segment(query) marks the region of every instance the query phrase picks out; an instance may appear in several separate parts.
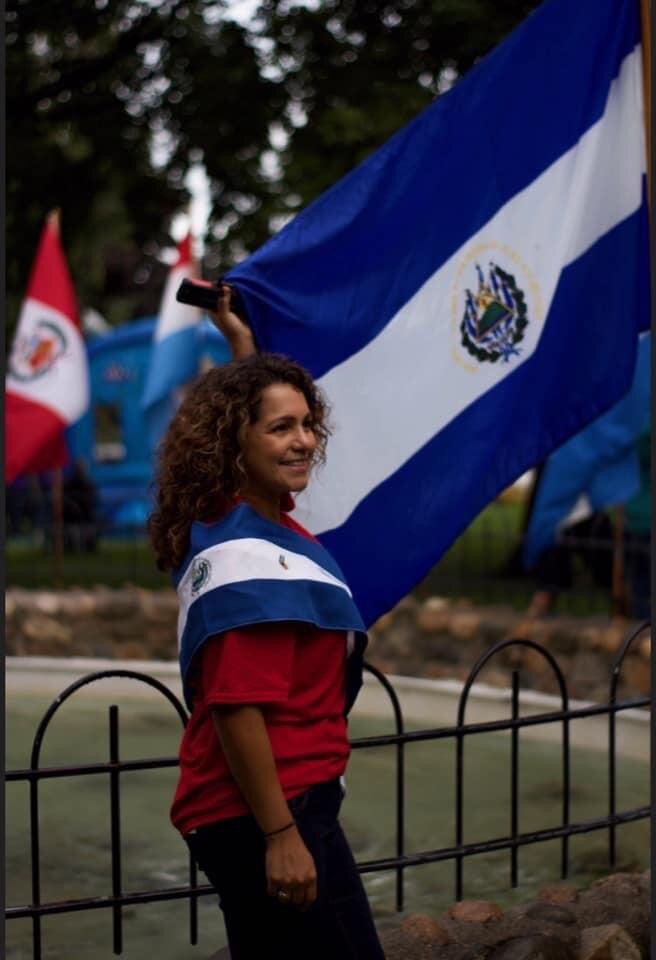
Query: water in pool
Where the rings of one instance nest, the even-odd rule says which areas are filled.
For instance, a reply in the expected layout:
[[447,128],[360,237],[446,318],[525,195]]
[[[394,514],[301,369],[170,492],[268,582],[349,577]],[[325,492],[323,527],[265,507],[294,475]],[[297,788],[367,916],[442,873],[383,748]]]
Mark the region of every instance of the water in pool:
[[[111,891],[109,797],[107,775],[41,783],[42,900],[108,895]],[[123,889],[133,891],[186,883],[185,846],[169,824],[168,809],[176,777],[175,769],[124,773],[121,786]],[[448,740],[406,746],[406,853],[448,846],[454,843],[454,744]],[[359,861],[394,855],[394,747],[354,751],[348,771],[348,792],[341,819]],[[199,946],[189,946],[187,907],[179,901],[124,908],[124,958],[134,960],[150,953],[162,960],[205,959],[226,942],[215,898],[206,896],[199,903]],[[465,753],[465,841],[475,841],[509,833],[509,741],[506,735],[487,735],[468,740]],[[511,891],[508,853],[480,855],[465,862],[465,896],[495,900],[502,905],[528,898],[539,886],[559,880],[560,843],[553,841],[520,850],[520,889]],[[92,698],[78,695],[63,705],[45,736],[41,766],[106,761],[108,749],[107,708],[110,701],[100,694]],[[521,748],[520,831],[557,825],[560,813],[559,751],[555,746],[526,740]],[[52,960],[108,960],[112,956],[111,911],[99,910],[47,918],[43,922],[43,957]],[[177,750],[180,722],[157,702],[121,699],[121,756],[122,760],[173,756]],[[7,906],[30,902],[28,784],[11,782],[6,789]],[[605,754],[573,750],[571,821],[603,816],[606,812],[607,771]],[[453,901],[453,863],[415,867],[406,872],[406,913],[421,911],[437,916]],[[33,697],[8,702],[6,739],[7,769],[27,767],[34,730],[50,699]],[[571,881],[582,884],[608,871],[606,834],[600,832],[571,839]],[[649,771],[647,762],[620,759],[618,810],[648,803]],[[618,870],[648,866],[648,823],[643,821],[618,829]],[[380,927],[398,921],[394,908],[394,873],[366,874],[365,883]],[[7,960],[31,959],[31,924],[27,919],[7,922]],[[391,721],[354,716],[350,729],[353,737],[391,732]]]

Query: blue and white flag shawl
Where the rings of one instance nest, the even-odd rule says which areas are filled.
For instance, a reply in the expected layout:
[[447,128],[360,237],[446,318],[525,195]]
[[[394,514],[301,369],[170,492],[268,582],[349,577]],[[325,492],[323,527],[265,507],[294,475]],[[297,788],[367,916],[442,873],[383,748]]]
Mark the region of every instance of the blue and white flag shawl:
[[225,517],[214,524],[193,523],[191,528],[189,553],[174,577],[179,601],[178,636],[180,665],[186,702],[191,709],[191,698],[188,682],[191,660],[207,638],[225,631],[255,624],[291,621],[313,625],[321,629],[352,633],[353,647],[348,658],[346,685],[347,709],[352,705],[361,683],[362,656],[367,640],[364,624],[340,569],[323,546],[289,529],[264,518],[246,504],[240,504]]
[[649,326],[648,245],[639,5],[635,0],[546,0],[502,43],[424,111],[227,276],[241,294],[260,349],[291,355],[312,373],[329,398],[334,428],[326,463],[296,504],[300,522],[319,537],[342,567],[367,625],[407,594],[479,512],[510,483],[615,403],[629,388],[634,370],[638,331]]

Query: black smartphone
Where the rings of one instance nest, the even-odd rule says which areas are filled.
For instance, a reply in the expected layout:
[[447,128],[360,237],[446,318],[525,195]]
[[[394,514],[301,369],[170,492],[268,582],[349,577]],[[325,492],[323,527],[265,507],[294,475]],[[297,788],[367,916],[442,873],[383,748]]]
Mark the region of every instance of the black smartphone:
[[195,306],[201,309],[211,312],[216,311],[220,288],[215,284],[209,281],[184,279],[181,283],[176,294],[176,300],[183,303]]
[[[216,311],[220,289],[221,279],[216,282],[194,279],[183,279],[176,293],[176,301],[192,305],[211,313]],[[249,322],[246,310],[238,291],[234,287],[230,287],[230,309],[249,327]]]

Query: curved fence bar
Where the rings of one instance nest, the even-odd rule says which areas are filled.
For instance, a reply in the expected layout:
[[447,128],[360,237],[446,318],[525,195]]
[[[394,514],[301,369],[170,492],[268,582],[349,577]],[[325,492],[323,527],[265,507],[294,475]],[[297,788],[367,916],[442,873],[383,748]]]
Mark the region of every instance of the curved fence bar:
[[[609,863],[614,866],[617,858],[616,843],[616,824],[612,821],[616,813],[617,793],[616,719],[616,710],[610,710],[608,716],[608,808],[610,821],[608,831]],[[625,657],[633,643],[642,633],[651,628],[651,621],[644,621],[626,637],[614,660],[612,668],[609,695],[609,706],[615,707],[617,698],[617,690]]]
[[[85,686],[104,679],[121,677],[143,683],[157,690],[174,708],[184,726],[187,722],[187,714],[179,699],[161,681],[142,673],[126,669],[98,671],[85,676],[66,687],[45,712],[37,727],[33,741],[30,760],[30,771],[36,773],[39,769],[40,754],[46,731],[55,714],[68,699]],[[109,713],[110,739],[109,769],[102,766],[102,772],[108,769],[110,777],[110,799],[112,874],[112,890],[114,898],[121,897],[120,797],[119,788],[120,766],[118,752],[119,737],[118,730],[118,707],[112,706]],[[39,808],[39,777],[34,776],[29,779],[31,872],[32,905],[37,909],[41,904]],[[122,953],[122,920],[121,905],[119,901],[113,905],[113,942],[115,955]],[[40,960],[42,950],[41,943],[41,912],[35,911],[32,915],[34,960]],[[197,902],[195,898],[190,898],[190,923],[192,938],[197,930]],[[189,882],[195,884],[195,865],[191,865],[193,870]]]
[[132,679],[152,687],[162,694],[174,708],[181,720],[184,727],[187,722],[187,713],[180,701],[167,686],[157,679],[142,673],[126,669],[115,669],[95,672],[82,677],[68,686],[53,702],[44,714],[37,728],[33,742],[30,765],[33,770],[38,768],[40,752],[44,735],[53,716],[71,696],[85,686],[103,679],[120,678]]
[[[395,690],[384,674],[377,668],[370,664],[365,662],[364,669],[376,678],[385,691],[391,703],[394,715],[395,731],[399,739],[396,745],[396,857],[400,864],[404,854],[405,795],[404,754],[404,724],[402,712],[399,700]],[[396,888],[395,895],[397,912],[404,909],[403,868],[399,865],[396,869]],[[357,749],[358,741],[353,740],[351,746]]]
[[[539,643],[525,638],[511,638],[499,642],[479,657],[469,673],[459,699],[457,715],[456,738],[456,791],[455,834],[456,848],[463,848],[464,820],[464,740],[467,729],[465,722],[465,711],[472,686],[482,669],[495,657],[505,649],[516,646],[532,649],[542,655],[549,664],[558,684],[562,708],[560,717],[562,724],[562,827],[569,825],[570,787],[569,701],[564,676],[557,662],[551,653]],[[511,730],[511,836],[516,838],[518,827],[518,778],[519,730],[522,725],[519,715],[519,671],[513,670],[512,675],[511,722],[505,728]],[[455,855],[455,874],[456,896],[458,900],[462,899],[463,885],[463,855]],[[568,835],[566,831],[562,836],[561,857],[561,876],[566,877],[568,873]],[[518,846],[514,843],[511,847],[511,885],[516,887],[518,874]]]
[[[389,700],[394,723],[394,733],[353,739],[352,749],[368,749],[393,744],[396,752],[396,837],[394,856],[358,863],[359,872],[395,871],[395,909],[403,910],[405,870],[419,865],[451,860],[456,868],[454,890],[457,900],[463,897],[463,860],[484,853],[508,850],[510,857],[510,884],[518,884],[518,854],[521,847],[557,839],[562,843],[561,875],[568,875],[568,837],[601,830],[609,830],[609,863],[614,864],[617,826],[649,818],[651,808],[644,806],[618,812],[616,808],[616,713],[650,705],[651,698],[646,696],[618,701],[617,690],[622,664],[633,641],[651,625],[644,622],[626,638],[613,664],[608,703],[579,705],[570,709],[566,681],[552,654],[536,642],[522,638],[500,641],[478,659],[470,673],[459,697],[456,726],[406,731],[400,700],[388,678],[374,666],[365,663],[365,669],[381,684]],[[6,909],[6,919],[32,919],[33,960],[41,960],[43,953],[41,917],[105,908],[112,911],[113,953],[120,954],[123,948],[122,918],[124,906],[185,899],[189,902],[190,944],[198,943],[198,898],[215,893],[209,884],[199,886],[195,864],[189,859],[189,885],[128,892],[123,891],[121,871],[121,824],[120,785],[122,776],[128,772],[176,767],[176,756],[126,761],[120,760],[119,711],[114,704],[109,709],[109,758],[105,763],[40,768],[40,754],[44,736],[55,713],[69,697],[86,685],[107,678],[126,678],[147,684],[161,693],[173,708],[184,727],[188,718],[184,707],[168,687],[155,678],[132,670],[120,669],[88,674],[66,688],[52,703],[37,726],[28,769],[7,771],[5,782],[29,782],[30,839],[32,875],[32,903]],[[94,775],[109,775],[112,861],[111,895],[42,903],[40,885],[39,784],[42,779],[68,778]],[[404,747],[409,742],[456,740],[456,826],[454,846],[405,854],[405,786]],[[510,802],[508,835],[466,844],[463,836],[464,778],[464,745],[466,738],[492,732],[510,732]],[[474,681],[487,662],[512,645],[530,648],[542,655],[552,668],[559,690],[561,709],[520,716],[519,670],[511,671],[510,718],[465,723],[466,708]],[[562,731],[562,813],[560,826],[522,833],[519,828],[520,794],[520,732],[524,727],[559,724]],[[569,725],[573,719],[608,716],[609,816],[570,823],[570,752]]]
[[648,620],[643,622],[626,637],[621,646],[613,662],[611,678],[609,701],[614,704],[616,696],[621,671],[625,657],[633,643],[644,631],[649,630],[652,623]]

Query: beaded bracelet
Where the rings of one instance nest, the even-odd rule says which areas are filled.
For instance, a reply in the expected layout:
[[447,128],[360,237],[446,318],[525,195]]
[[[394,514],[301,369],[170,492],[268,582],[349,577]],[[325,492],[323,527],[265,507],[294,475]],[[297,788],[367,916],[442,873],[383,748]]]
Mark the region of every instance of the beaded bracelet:
[[285,831],[296,825],[296,821],[292,819],[289,823],[282,827],[276,829],[264,834],[264,838],[268,838]]

